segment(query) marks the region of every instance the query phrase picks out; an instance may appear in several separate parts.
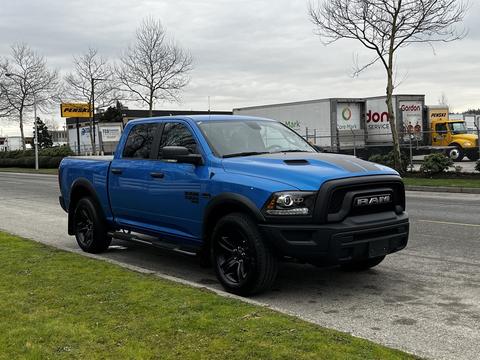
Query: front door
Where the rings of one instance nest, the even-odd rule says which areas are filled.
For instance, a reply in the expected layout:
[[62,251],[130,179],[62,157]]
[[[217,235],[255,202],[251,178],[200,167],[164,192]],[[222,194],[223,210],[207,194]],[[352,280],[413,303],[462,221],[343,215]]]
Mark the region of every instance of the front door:
[[166,146],[182,146],[188,148],[191,153],[201,153],[201,149],[192,131],[186,123],[179,121],[165,122],[159,146],[158,159],[154,166],[160,177],[152,180],[149,189],[149,200],[155,204],[155,225],[160,230],[165,230],[170,234],[176,235],[181,238],[198,243],[201,239],[203,210],[209,199],[205,191],[208,178],[208,170],[206,166],[174,162],[164,158],[162,154],[162,148]]
[[435,146],[448,146],[449,142],[449,136],[448,132],[447,125],[446,123],[436,123],[435,126],[432,136],[432,145]]

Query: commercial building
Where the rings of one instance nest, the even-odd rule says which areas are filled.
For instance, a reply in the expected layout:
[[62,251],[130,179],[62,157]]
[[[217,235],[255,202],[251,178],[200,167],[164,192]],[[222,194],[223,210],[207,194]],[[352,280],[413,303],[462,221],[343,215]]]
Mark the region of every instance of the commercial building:
[[[92,143],[95,136],[96,151],[100,153],[111,154],[114,152],[123,131],[124,126],[131,120],[139,118],[149,117],[149,110],[140,110],[124,108],[120,110],[122,116],[116,117],[114,122],[109,121],[107,122],[102,121],[103,113],[95,114],[95,132],[90,127],[90,118],[66,118],[66,125],[68,136],[68,143],[71,149],[78,154],[87,154],[93,152]],[[189,115],[231,115],[232,111],[215,111],[169,110],[154,110],[151,115],[155,117],[162,116]]]

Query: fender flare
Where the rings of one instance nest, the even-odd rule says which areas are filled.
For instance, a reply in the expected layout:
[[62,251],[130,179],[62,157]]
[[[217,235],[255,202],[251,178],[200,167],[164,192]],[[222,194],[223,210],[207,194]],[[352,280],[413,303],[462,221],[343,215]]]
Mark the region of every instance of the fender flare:
[[235,193],[221,193],[209,201],[205,208],[203,216],[203,225],[202,234],[205,236],[208,230],[209,219],[215,211],[219,209],[220,207],[232,205],[237,206],[242,209],[246,212],[250,214],[258,222],[265,222],[265,219],[261,211],[250,199],[245,196]]
[[85,178],[77,178],[72,184],[70,190],[69,196],[68,215],[68,235],[74,235],[73,223],[73,219],[74,207],[75,203],[72,200],[72,195],[76,190],[80,188],[85,189],[88,193],[94,200],[98,206],[98,209],[105,218],[105,215],[102,208],[101,203],[95,190],[95,189],[89,180]]

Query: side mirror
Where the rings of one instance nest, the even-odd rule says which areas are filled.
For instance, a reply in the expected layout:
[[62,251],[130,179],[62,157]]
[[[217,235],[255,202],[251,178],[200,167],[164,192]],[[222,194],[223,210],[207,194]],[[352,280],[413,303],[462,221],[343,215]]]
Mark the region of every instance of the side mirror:
[[178,146],[167,146],[162,148],[161,147],[162,153],[162,158],[166,160],[174,160],[180,163],[187,163],[195,165],[203,165],[203,157],[199,154],[191,154],[186,147]]

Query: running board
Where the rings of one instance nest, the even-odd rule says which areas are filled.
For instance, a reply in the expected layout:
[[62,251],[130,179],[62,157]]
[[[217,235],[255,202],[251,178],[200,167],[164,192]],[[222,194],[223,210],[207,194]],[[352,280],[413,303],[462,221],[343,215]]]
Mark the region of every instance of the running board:
[[197,252],[193,249],[190,248],[180,247],[176,244],[164,241],[160,238],[143,234],[137,233],[125,233],[120,231],[118,232],[109,232],[108,235],[115,239],[126,241],[129,241],[159,248],[168,250],[185,255],[192,256],[196,256]]

